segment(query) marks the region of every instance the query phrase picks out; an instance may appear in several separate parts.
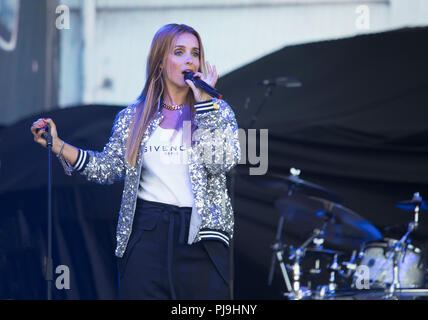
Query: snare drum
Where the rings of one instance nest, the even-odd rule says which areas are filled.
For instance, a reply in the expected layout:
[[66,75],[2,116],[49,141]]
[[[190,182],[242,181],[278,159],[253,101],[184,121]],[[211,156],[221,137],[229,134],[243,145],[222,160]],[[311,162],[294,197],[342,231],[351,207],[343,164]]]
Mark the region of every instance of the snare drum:
[[[356,281],[361,281],[362,277],[368,277],[370,281],[370,289],[379,289],[386,288],[393,283],[393,247],[399,240],[385,238],[384,240],[378,240],[369,242],[361,249],[359,257],[360,261],[353,278],[353,287],[356,287]],[[411,244],[407,244],[403,252],[399,253],[398,269],[400,288],[422,288],[424,285],[424,280],[425,264],[422,258],[422,253],[420,249]]]

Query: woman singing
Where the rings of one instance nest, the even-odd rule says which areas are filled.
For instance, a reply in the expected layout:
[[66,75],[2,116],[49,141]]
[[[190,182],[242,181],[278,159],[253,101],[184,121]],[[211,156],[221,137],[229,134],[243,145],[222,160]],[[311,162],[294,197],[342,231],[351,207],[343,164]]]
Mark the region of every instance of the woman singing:
[[56,127],[52,119],[39,119],[30,127],[35,141],[46,148],[46,142],[42,135],[45,125],[50,124],[53,141],[52,150],[59,158],[68,172],[77,171],[91,181],[107,185],[124,178],[124,187],[116,233],[117,245],[115,253],[118,259],[121,298],[126,299],[230,299],[229,280],[229,242],[232,238],[234,221],[232,209],[226,186],[226,172],[239,163],[240,153],[237,124],[233,110],[224,100],[214,99],[183,77],[184,71],[193,71],[194,75],[214,87],[218,79],[217,69],[204,61],[204,52],[200,36],[194,29],[186,25],[168,24],[161,28],[154,37],[147,61],[147,78],[143,91],[135,103],[120,111],[115,119],[111,135],[102,152],[79,149],[64,142],[58,136]]

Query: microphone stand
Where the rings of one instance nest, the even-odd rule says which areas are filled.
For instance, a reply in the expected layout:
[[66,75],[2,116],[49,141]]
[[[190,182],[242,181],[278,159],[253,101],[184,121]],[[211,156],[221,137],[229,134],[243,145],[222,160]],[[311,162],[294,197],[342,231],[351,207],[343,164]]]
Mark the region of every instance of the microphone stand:
[[[268,277],[268,285],[270,286],[273,280],[273,276],[275,271],[275,260],[278,259],[284,279],[286,283],[287,289],[291,293],[292,289],[288,275],[285,267],[283,261],[283,245],[281,242],[282,233],[284,221],[284,217],[281,215],[279,222],[276,235],[276,243],[272,246],[273,252],[271,261],[271,265]],[[247,129],[251,129],[254,125],[258,119],[258,115],[266,103],[273,92],[273,86],[268,85],[265,90],[263,98],[260,104],[252,116],[249,124]],[[246,142],[248,147],[248,140],[247,142]],[[291,191],[292,194],[292,188]]]
[[48,231],[48,242],[47,257],[45,257],[45,276],[47,284],[47,300],[52,300],[52,293],[53,271],[52,246],[52,193],[51,195],[52,187],[52,172],[51,163],[52,141],[52,137],[50,133],[50,127],[51,126],[47,125],[47,130],[42,136],[46,139],[47,143],[48,153],[48,199],[47,197],[48,205],[48,215],[47,219]]
[[[271,86],[267,86],[267,88],[265,91],[264,98],[256,111],[251,118],[251,121],[247,129],[251,129],[251,128],[255,123],[257,119],[257,115],[258,115],[270,96],[272,95],[273,90]],[[230,171],[231,191],[231,201],[232,207],[234,207],[235,193],[235,187],[236,171],[236,167],[235,167]],[[249,100],[248,98],[247,98],[245,106],[247,108]],[[249,149],[248,148],[248,141],[246,141],[246,146],[245,150]]]
[[272,94],[273,90],[273,87],[271,86],[267,86],[264,95],[264,97],[261,103],[255,113],[252,115],[250,125],[249,123],[248,129],[251,129],[252,127],[258,119],[257,117],[260,112],[266,103],[268,99]]
[[[273,279],[273,275],[275,270],[275,260],[278,259],[288,291],[292,293],[292,288],[283,260],[283,246],[280,240],[282,234],[284,219],[281,215],[276,236],[276,242],[273,246],[273,253],[272,257],[271,266],[268,278],[268,285],[270,285]],[[271,95],[272,95],[274,86],[270,85],[267,85],[264,94],[263,99],[258,107],[252,116],[251,115],[251,120],[247,128],[247,129],[251,129],[254,125],[258,119],[258,115],[265,105]],[[235,182],[237,173],[236,171],[236,167],[233,167],[229,174],[231,183],[231,201],[232,207],[235,207]],[[293,83],[286,84],[286,87],[300,87],[302,83],[298,82],[297,84]],[[249,99],[247,98],[245,106],[247,109],[248,105]],[[246,141],[246,151],[248,148],[248,141]],[[291,188],[289,196],[293,192]]]
[[[230,183],[231,202],[232,208],[235,208],[236,176],[237,174],[236,169],[236,165],[235,167],[231,169],[229,173]],[[265,91],[264,98],[262,102],[256,111],[251,118],[252,119],[248,128],[249,129],[253,126],[257,119],[257,116],[267,101],[268,97],[271,95],[273,90],[271,86],[267,86],[267,88]],[[233,256],[234,246],[234,242],[232,239],[231,248],[231,270],[231,274],[233,275],[234,266],[233,265]],[[233,278],[234,278],[232,275],[231,283],[231,292],[233,293]],[[249,99],[247,98],[245,106],[246,108],[248,105]],[[247,151],[248,141],[246,141],[246,149]]]
[[[281,215],[279,225],[277,232],[276,239],[277,241],[273,247],[274,252],[272,256],[272,262],[268,279],[268,285],[271,285],[272,280],[275,267],[275,262],[276,258],[281,262],[282,262],[282,254],[283,252],[280,240],[282,232],[282,228],[284,220]],[[247,128],[247,129],[251,129],[254,125],[258,118],[259,113],[265,105],[268,99],[273,93],[273,86],[268,85],[265,90],[263,99],[257,109],[251,117],[251,120]],[[236,171],[236,167],[233,167],[229,174],[231,183],[231,199],[232,207],[235,207],[235,191],[236,193],[235,185],[237,172]],[[292,288],[286,271],[283,264],[284,263],[280,263],[281,269],[286,282],[287,288],[291,293]],[[245,108],[249,107],[248,106],[249,100],[248,97],[245,104]],[[248,141],[246,141],[246,151],[248,148]]]

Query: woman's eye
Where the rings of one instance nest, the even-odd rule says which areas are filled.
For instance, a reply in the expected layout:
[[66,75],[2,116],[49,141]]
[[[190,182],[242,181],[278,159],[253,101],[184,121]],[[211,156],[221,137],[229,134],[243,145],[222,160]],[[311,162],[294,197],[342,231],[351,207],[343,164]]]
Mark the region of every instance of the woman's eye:
[[199,57],[199,53],[198,52],[194,52],[193,55],[195,57]]
[[174,53],[177,55],[181,54],[183,52],[180,50],[178,50]]

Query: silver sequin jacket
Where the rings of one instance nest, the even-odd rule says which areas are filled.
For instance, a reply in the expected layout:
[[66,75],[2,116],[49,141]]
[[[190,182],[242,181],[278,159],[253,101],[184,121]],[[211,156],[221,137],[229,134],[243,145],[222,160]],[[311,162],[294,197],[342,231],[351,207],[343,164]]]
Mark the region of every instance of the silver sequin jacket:
[[[214,99],[210,102],[195,104],[196,112],[194,120],[197,129],[193,135],[191,147],[187,149],[188,155],[189,171],[194,199],[189,231],[188,244],[200,241],[205,233],[200,230],[213,230],[215,235],[227,235],[230,240],[233,235],[234,220],[232,208],[226,185],[226,172],[235,166],[240,160],[240,147],[238,135],[238,125],[232,108],[223,100]],[[78,159],[74,165],[74,169],[85,176],[87,180],[102,184],[111,184],[124,178],[124,186],[116,233],[117,244],[115,252],[116,256],[123,257],[131,234],[141,171],[143,163],[142,152],[146,143],[163,118],[159,109],[144,134],[135,166],[131,168],[125,160],[125,148],[132,117],[135,111],[135,105],[131,105],[119,112],[114,122],[111,137],[101,153],[88,150],[79,150]]]

